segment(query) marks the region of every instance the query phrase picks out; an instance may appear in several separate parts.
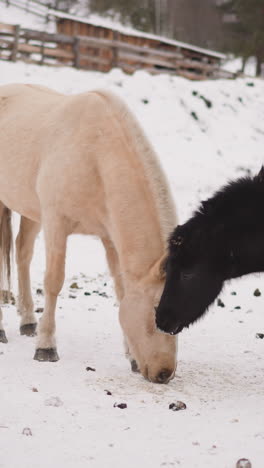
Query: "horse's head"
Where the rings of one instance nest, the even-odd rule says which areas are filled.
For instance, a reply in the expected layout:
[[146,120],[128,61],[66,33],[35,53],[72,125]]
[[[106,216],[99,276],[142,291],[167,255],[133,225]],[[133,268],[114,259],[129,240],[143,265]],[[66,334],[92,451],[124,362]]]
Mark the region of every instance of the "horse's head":
[[243,178],[231,183],[218,192],[210,199],[204,202],[192,218],[183,225],[177,227],[170,237],[169,246],[169,253],[166,265],[166,283],[161,299],[156,311],[156,321],[158,328],[166,332],[176,334],[201,317],[220,292],[225,280],[253,272],[264,270],[264,245],[263,241],[264,229],[264,219],[262,215],[264,198],[264,170],[263,167],[256,177]]
[[121,324],[125,337],[127,353],[132,365],[132,370],[138,369],[146,379],[153,382],[160,383],[166,383],[174,377],[176,369],[177,363],[176,357],[177,353],[177,337],[166,334],[157,329],[155,321],[155,308],[158,304],[164,287],[165,277],[163,262],[165,257],[161,257],[151,268],[148,275],[142,279],[136,288],[132,285],[126,293],[120,304],[119,316]]
[[158,307],[156,311],[156,321],[158,328],[166,332],[176,334],[202,316],[205,311],[218,295],[222,287],[228,262],[226,255],[220,248],[213,248],[218,244],[217,239],[221,242],[221,240],[216,232],[213,239],[210,234],[202,224],[200,219],[193,218],[184,225],[177,227],[170,238],[169,249],[169,254],[166,265],[166,281],[164,290]]

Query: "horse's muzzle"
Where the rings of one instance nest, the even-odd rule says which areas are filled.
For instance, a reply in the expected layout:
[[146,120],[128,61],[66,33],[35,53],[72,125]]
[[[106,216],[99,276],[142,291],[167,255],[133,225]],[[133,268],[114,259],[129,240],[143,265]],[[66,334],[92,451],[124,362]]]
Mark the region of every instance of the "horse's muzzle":
[[174,376],[175,372],[170,372],[172,371],[168,369],[164,369],[158,374],[155,380],[155,383],[165,384],[169,382]]
[[168,334],[175,335],[181,332],[185,325],[181,323],[172,318],[169,314],[164,313],[160,314],[159,308],[157,308],[156,311],[156,324],[158,329],[163,332]]
[[166,384],[175,377],[175,368],[174,370],[167,368],[161,369],[158,374],[154,376],[150,376],[148,369],[148,367],[146,366],[143,373],[144,377],[151,382],[161,384]]

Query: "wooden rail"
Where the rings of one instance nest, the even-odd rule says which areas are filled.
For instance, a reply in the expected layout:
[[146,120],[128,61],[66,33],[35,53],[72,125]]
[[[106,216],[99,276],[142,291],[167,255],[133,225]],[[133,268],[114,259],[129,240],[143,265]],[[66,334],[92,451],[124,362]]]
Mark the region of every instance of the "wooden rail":
[[199,80],[217,76],[219,68],[217,64],[190,58],[183,56],[180,51],[171,52],[167,50],[148,47],[142,47],[117,40],[112,40],[100,38],[81,36],[70,36],[62,34],[54,34],[34,30],[15,25],[0,23],[0,59],[16,61],[21,60],[28,63],[49,64],[56,66],[63,66],[67,65],[82,69],[108,71],[114,67],[119,67],[130,74],[139,69],[144,69],[154,74],[165,72]]

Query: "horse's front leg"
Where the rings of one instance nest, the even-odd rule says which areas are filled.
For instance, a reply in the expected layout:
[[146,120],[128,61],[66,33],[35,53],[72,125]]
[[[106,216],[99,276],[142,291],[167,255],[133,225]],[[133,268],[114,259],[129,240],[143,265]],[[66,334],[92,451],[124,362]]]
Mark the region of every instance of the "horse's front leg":
[[30,278],[30,265],[32,258],[35,239],[40,229],[40,224],[21,216],[20,227],[18,235],[16,239],[16,258],[18,273],[18,313],[21,315],[20,330],[21,335],[34,336],[37,324],[34,314],[34,306],[31,293]]
[[[114,280],[116,296],[119,303],[121,302],[124,296],[125,291],[124,290],[124,286],[121,272],[120,268],[120,264],[117,251],[113,243],[110,238],[105,236],[102,240],[106,253],[107,260],[110,271],[112,276]],[[139,369],[137,363],[131,354],[127,341],[124,335],[124,344],[125,354],[126,358],[130,361],[132,372],[139,372]]]
[[40,361],[57,361],[59,358],[56,347],[55,328],[55,313],[57,297],[62,287],[64,281],[65,267],[65,262],[67,235],[63,220],[57,219],[50,217],[44,221],[43,226],[44,230],[46,250],[46,268],[44,284],[45,294],[45,305],[43,314],[38,327],[38,333],[36,350],[34,359]]
[[136,360],[135,360],[130,351],[127,339],[124,333],[124,339],[123,343],[124,345],[125,357],[129,360],[131,368],[132,371],[138,373],[140,372],[140,370]]

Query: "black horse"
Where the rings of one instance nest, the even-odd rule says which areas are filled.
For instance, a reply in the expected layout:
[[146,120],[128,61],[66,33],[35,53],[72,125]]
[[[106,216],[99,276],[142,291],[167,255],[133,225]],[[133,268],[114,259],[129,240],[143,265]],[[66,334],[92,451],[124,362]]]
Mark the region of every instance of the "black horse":
[[264,271],[264,169],[263,165],[257,176],[241,178],[228,184],[219,191],[211,198],[201,203],[199,210],[183,225],[176,227],[169,240],[169,254],[165,264],[166,276],[165,287],[159,304],[156,310],[156,322],[159,329],[172,334],[177,334],[185,327],[187,327],[201,317],[220,292],[226,280],[251,273]]

